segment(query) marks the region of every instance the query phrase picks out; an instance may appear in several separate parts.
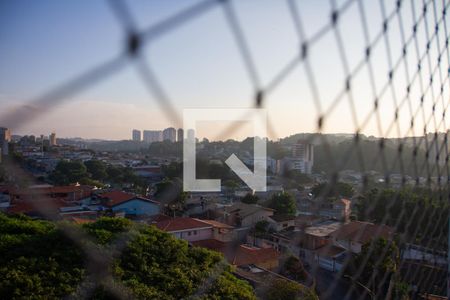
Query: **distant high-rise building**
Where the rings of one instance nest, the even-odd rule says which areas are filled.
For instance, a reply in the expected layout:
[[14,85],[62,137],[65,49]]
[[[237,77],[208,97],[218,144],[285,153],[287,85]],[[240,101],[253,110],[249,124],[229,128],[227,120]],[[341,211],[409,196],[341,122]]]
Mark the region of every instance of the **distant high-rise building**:
[[2,155],[8,155],[9,151],[9,143],[11,140],[11,133],[10,129],[2,127],[0,127],[0,146],[2,150],[2,152],[1,150]]
[[171,127],[163,130],[163,141],[168,140],[172,142],[175,142],[176,140],[176,129],[172,127]]
[[56,139],[56,135],[55,133],[51,133],[49,137],[50,142],[50,146],[56,146],[57,144]]
[[187,139],[191,141],[195,141],[195,130],[193,129],[188,129],[187,132]]
[[141,141],[141,131],[139,130],[133,129],[132,132],[132,140],[135,141]]
[[184,138],[184,132],[182,128],[179,128],[177,132],[177,140],[178,142],[182,142]]
[[143,133],[143,141],[149,143],[157,142],[162,141],[162,132],[157,130],[144,130]]
[[314,145],[303,140],[299,140],[292,148],[292,159],[290,159],[290,169],[298,170],[302,173],[311,174],[314,161]]

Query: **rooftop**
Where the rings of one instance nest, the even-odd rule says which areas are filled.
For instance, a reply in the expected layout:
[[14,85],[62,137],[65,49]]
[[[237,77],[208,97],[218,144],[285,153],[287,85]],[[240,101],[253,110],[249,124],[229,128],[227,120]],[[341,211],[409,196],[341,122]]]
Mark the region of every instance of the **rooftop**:
[[280,215],[274,215],[269,217],[276,222],[282,222],[294,220],[296,219],[296,217],[291,215],[282,215],[278,214]]
[[364,244],[370,241],[375,237],[380,237],[388,239],[393,235],[394,231],[392,228],[386,225],[380,225],[367,222],[355,221],[342,225],[334,234],[333,232],[333,237],[340,240],[349,240],[357,242]]
[[340,222],[328,220],[306,228],[305,233],[316,236],[320,237],[324,237],[328,236],[332,233],[339,229],[343,224],[344,223]]
[[225,210],[229,213],[238,213],[241,217],[245,217],[253,214],[259,211],[264,210],[270,212],[274,212],[274,210],[269,208],[263,207],[255,204],[235,203],[230,207],[226,207]]
[[229,229],[233,229],[234,227],[230,225],[226,224],[213,220],[200,219],[202,220],[199,220],[210,225],[216,228]]
[[100,198],[109,200],[107,204],[106,205],[111,207],[131,200],[133,199],[137,199],[143,201],[151,202],[157,204],[159,204],[159,202],[143,197],[121,191],[110,191],[112,192],[107,192],[99,195]]
[[344,248],[332,245],[326,245],[316,250],[316,254],[319,256],[326,257],[334,257],[346,251]]
[[254,264],[263,263],[271,260],[275,260],[279,258],[279,253],[273,248],[259,248],[251,246],[245,245],[240,245],[237,249],[233,259],[229,259],[230,263],[237,266]]
[[162,230],[169,232],[181,231],[185,230],[194,229],[208,228],[212,228],[213,226],[200,220],[192,218],[186,217],[178,217],[180,218],[175,218],[167,220],[163,220],[153,224],[157,227]]

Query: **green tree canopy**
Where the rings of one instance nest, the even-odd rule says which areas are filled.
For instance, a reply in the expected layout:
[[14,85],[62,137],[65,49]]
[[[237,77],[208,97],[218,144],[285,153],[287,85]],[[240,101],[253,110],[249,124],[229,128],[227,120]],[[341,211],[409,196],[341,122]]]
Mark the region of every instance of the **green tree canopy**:
[[276,210],[276,214],[295,215],[296,213],[296,204],[295,200],[292,195],[286,192],[283,192],[273,195],[269,202],[269,207]]
[[255,229],[255,235],[258,236],[263,236],[267,234],[270,230],[269,225],[270,225],[268,221],[266,220],[261,220],[256,223],[255,226],[254,231]]
[[280,279],[275,279],[271,284],[266,294],[265,299],[268,300],[318,300],[318,298],[313,291],[297,283],[291,281]]
[[101,180],[99,181],[106,179],[108,175],[106,171],[107,167],[105,163],[101,161],[97,160],[91,160],[84,162],[84,163],[89,174],[90,172],[92,179],[97,180]]
[[70,161],[62,160],[58,162],[58,163],[54,171],[50,174],[49,179],[58,185],[66,185],[71,183],[75,183],[79,181],[83,178],[88,177],[87,169],[85,165],[80,161]]
[[[429,247],[446,251],[447,249],[447,242],[439,237],[448,235],[448,218],[449,204],[447,196],[448,190],[435,191],[427,189],[419,189],[405,188],[397,190],[391,189],[378,189],[374,188],[365,192],[363,196],[358,198],[356,205],[357,216],[359,220],[383,223],[396,228],[397,233],[401,233],[406,240],[411,243],[427,245]],[[433,220],[433,226],[428,226],[429,220]],[[434,230],[438,228],[441,230]]]
[[294,256],[289,256],[286,260],[283,267],[283,273],[288,277],[294,280],[305,280],[307,276],[306,272],[300,259]]
[[[188,298],[202,288],[201,299],[256,299],[251,286],[233,276],[229,265],[224,262],[220,254],[206,249],[188,246],[187,242],[178,239],[152,226],[135,224],[124,218],[101,218],[97,222],[86,224],[80,227],[84,232],[93,237],[99,249],[107,247],[116,241],[121,235],[133,229],[132,237],[126,244],[118,257],[111,261],[111,268],[114,278],[130,290],[134,297],[141,299],[175,299]],[[5,299],[40,299],[57,299],[75,295],[78,286],[89,273],[85,268],[87,257],[80,248],[63,234],[58,223],[34,220],[23,216],[7,216],[0,213],[0,294]],[[108,290],[98,286],[94,294],[95,299],[106,299],[110,296]]]
[[399,250],[394,241],[389,241],[383,238],[378,238],[373,241],[364,245],[361,252],[356,257],[353,263],[354,270],[360,266],[365,266],[359,278],[354,278],[358,281],[366,286],[373,291],[378,291],[379,285],[384,282],[386,286],[389,282],[389,278],[396,272],[399,261]]
[[0,213],[0,293],[3,299],[57,299],[74,293],[76,286],[85,275],[81,250],[70,240],[52,223],[44,221],[32,220],[30,218],[18,215],[9,217]]

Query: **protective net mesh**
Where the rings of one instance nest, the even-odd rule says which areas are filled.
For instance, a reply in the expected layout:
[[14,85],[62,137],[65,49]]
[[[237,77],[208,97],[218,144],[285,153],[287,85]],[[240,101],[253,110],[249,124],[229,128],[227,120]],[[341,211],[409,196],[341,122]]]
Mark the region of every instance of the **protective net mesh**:
[[[196,3],[146,28],[139,27],[126,2],[114,0],[108,2],[126,37],[121,54],[92,68],[29,102],[30,106],[25,109],[21,108],[2,116],[2,122],[13,128],[21,126],[47,113],[53,106],[105,80],[132,64],[145,87],[173,123],[181,125],[181,118],[164,84],[142,50],[149,44],[158,44],[159,39],[176,31],[197,19],[218,10],[222,11],[253,91],[252,105],[257,108],[268,107],[268,115],[271,120],[270,97],[296,72],[303,77],[298,84],[303,86],[313,104],[312,109],[306,113],[315,116],[315,130],[316,156],[322,157],[321,167],[328,177],[322,196],[326,196],[336,188],[344,170],[352,169],[361,172],[358,219],[387,225],[399,235],[397,242],[405,247],[414,244],[425,252],[440,253],[445,257],[448,245],[448,204],[450,175],[449,166],[447,111],[450,101],[450,61],[448,25],[448,2],[444,0],[415,1],[395,1],[331,0],[320,26],[310,26],[304,17],[302,1],[288,0],[282,3],[286,6],[286,16],[296,35],[297,52],[291,57],[285,57],[285,61],[274,74],[261,76],[253,47],[239,14],[240,2],[228,0],[204,0]],[[349,256],[340,263],[345,267],[334,274],[320,294],[320,299],[384,297],[392,277],[378,272],[366,273],[368,263],[375,269],[385,263],[384,257],[389,254],[391,242],[381,245],[376,244],[376,239],[372,239],[355,266]],[[89,261],[90,276],[78,287],[77,294],[88,297],[95,287],[94,282],[101,283],[119,298],[132,297],[132,293],[113,278],[105,266],[117,255],[133,235],[132,231],[122,237],[109,249],[100,250],[89,242],[89,237],[72,227],[62,228],[66,234],[83,248]],[[434,264],[421,264],[402,258],[397,266],[396,275],[431,293],[446,295],[445,267]],[[351,137],[337,149],[327,134],[340,119],[350,120]],[[381,189],[373,190],[373,170],[383,174],[384,178],[377,182],[378,186],[397,187],[387,194]],[[403,187],[415,188],[425,201],[413,201]],[[336,294],[335,290],[341,280],[350,281],[349,289]],[[361,135],[369,129],[374,135],[385,138],[376,139],[376,144]],[[348,26],[358,28],[360,35],[348,39]],[[269,134],[276,136],[276,123],[269,122]],[[317,266],[309,272],[316,276],[321,276]],[[223,135],[227,135],[237,128],[231,126]],[[21,175],[21,169],[8,170]],[[344,272],[353,267],[350,277]],[[46,214],[46,209],[40,205],[39,210]],[[197,296],[207,289],[203,285]],[[298,105],[302,106],[303,99],[298,98]],[[326,51],[319,47],[325,43]],[[382,232],[371,232],[375,236]]]

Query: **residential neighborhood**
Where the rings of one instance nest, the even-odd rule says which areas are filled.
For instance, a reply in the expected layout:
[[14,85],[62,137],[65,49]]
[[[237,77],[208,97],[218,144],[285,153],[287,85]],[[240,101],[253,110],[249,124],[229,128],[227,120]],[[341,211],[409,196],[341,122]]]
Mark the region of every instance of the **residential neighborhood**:
[[[32,143],[28,137],[23,137],[11,145],[12,155],[7,163],[15,165],[34,184],[23,183],[23,178],[10,173],[0,188],[0,207],[3,212],[9,214],[23,214],[38,219],[64,220],[78,224],[90,224],[104,217],[125,218],[142,225],[156,228],[188,243],[190,247],[200,247],[220,253],[229,264],[235,267],[234,273],[258,290],[264,289],[267,278],[294,282],[323,296],[325,283],[337,275],[338,290],[351,290],[355,295],[363,293],[362,283],[355,283],[345,277],[353,271],[362,255],[380,241],[390,244],[399,243],[402,234],[394,224],[364,218],[361,209],[367,196],[357,193],[360,186],[340,181],[335,190],[328,190],[327,181],[322,180],[320,176],[301,173],[289,168],[286,174],[280,170],[269,176],[267,192],[255,192],[238,183],[223,167],[219,159],[209,164],[204,162],[200,173],[215,168],[227,179],[223,184],[221,192],[183,192],[179,180],[181,163],[178,158],[167,156],[149,158],[138,153],[94,151],[67,145],[53,145],[45,149]],[[401,247],[399,254],[410,267],[427,261],[438,269],[445,265],[445,255],[418,244],[408,243]],[[289,261],[298,260],[300,276],[296,277],[286,271]],[[304,182],[293,187],[292,180]],[[203,151],[210,146],[205,141]],[[413,283],[416,278],[407,277]],[[344,178],[351,176],[346,172]]]

